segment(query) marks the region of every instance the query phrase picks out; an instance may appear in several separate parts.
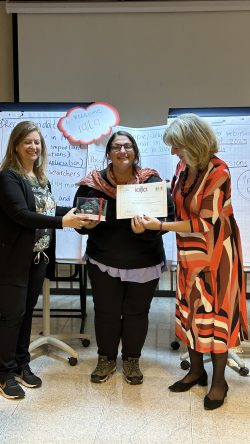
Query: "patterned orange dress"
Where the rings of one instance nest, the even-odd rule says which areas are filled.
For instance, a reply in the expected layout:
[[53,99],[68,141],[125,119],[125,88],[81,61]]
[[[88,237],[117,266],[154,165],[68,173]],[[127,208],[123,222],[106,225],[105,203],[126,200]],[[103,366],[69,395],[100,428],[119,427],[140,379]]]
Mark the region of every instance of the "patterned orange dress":
[[176,309],[176,335],[190,348],[203,353],[211,352],[218,353],[224,353],[230,348],[239,345],[241,340],[248,338],[248,329],[246,303],[246,296],[240,235],[238,227],[234,217],[231,202],[231,182],[229,170],[225,162],[214,156],[208,165],[207,169],[203,171],[191,192],[184,198],[181,193],[186,164],[180,160],[172,184],[172,192],[176,208],[176,220],[190,220],[191,233],[176,232],[178,261],[177,274]]

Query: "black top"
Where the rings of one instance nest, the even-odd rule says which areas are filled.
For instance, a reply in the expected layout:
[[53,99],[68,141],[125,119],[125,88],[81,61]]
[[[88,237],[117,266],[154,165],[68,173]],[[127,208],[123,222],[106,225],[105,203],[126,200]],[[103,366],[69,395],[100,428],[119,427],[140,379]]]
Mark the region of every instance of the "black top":
[[0,172],[0,285],[17,285],[22,286],[27,285],[30,266],[32,261],[35,232],[36,228],[62,228],[62,216],[68,210],[61,207],[57,207],[56,211],[61,216],[48,216],[36,213],[35,199],[29,181],[20,175],[9,169]]
[[[108,201],[107,208],[106,221],[99,224],[93,229],[89,230],[85,229],[77,230],[80,234],[88,234],[87,247],[86,252],[88,256],[105,265],[117,268],[128,269],[132,269],[148,267],[156,265],[162,262],[165,258],[162,236],[163,232],[148,230],[141,234],[136,234],[132,231],[131,224],[131,219],[116,219],[116,200],[103,192],[89,187],[85,185],[81,185],[76,193],[74,201],[74,206],[76,206],[76,201],[77,197],[102,197]],[[162,220],[170,221],[174,221],[174,206],[168,189],[168,217]],[[145,183],[159,182],[162,180],[157,176],[151,176]],[[102,170],[101,174],[108,184],[112,186],[107,178],[106,170]]]

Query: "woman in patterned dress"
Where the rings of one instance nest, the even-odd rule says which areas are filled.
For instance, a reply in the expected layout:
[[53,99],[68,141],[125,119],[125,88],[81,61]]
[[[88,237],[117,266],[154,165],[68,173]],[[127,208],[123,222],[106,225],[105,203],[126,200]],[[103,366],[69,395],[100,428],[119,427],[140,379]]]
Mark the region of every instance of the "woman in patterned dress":
[[193,114],[183,114],[174,120],[164,132],[164,142],[171,146],[171,152],[180,158],[172,184],[172,194],[176,209],[176,221],[160,223],[158,219],[145,217],[142,221],[146,229],[176,231],[178,257],[176,303],[176,334],[188,348],[191,366],[187,375],[168,388],[174,392],[186,391],[196,384],[207,386],[207,376],[203,362],[203,354],[210,351],[213,367],[212,385],[204,401],[205,409],[211,410],[221,406],[229,389],[224,375],[228,356],[228,349],[239,345],[241,340],[247,339],[248,335],[246,303],[246,296],[240,235],[234,216],[231,201],[231,181],[228,165],[214,154],[219,150],[216,137],[211,127],[199,117]]

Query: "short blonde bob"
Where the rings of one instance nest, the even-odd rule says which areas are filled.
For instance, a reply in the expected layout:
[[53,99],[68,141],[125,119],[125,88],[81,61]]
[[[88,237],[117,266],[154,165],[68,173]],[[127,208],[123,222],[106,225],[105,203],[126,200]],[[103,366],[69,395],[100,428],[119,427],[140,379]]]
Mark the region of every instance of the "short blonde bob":
[[39,157],[34,164],[33,170],[40,184],[43,186],[47,185],[48,180],[45,174],[45,170],[47,165],[47,151],[45,142],[44,138],[41,133],[40,129],[34,122],[30,121],[22,121],[15,126],[10,135],[5,156],[1,165],[1,170],[5,170],[9,168],[23,176],[27,178],[27,174],[21,162],[17,151],[17,147],[25,138],[28,134],[34,131],[37,131],[40,137],[41,141],[41,153]]
[[214,131],[208,123],[197,115],[189,113],[190,114],[183,114],[173,120],[164,132],[163,139],[166,144],[176,148],[179,148],[185,150],[185,158],[188,165],[192,168],[203,170],[208,164],[210,160],[217,151],[218,153],[218,142]]

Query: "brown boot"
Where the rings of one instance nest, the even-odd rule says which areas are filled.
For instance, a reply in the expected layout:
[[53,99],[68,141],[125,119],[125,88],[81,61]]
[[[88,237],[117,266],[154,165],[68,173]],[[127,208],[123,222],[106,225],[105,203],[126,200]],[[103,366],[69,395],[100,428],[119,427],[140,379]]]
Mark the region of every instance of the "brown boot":
[[101,356],[101,354],[98,358],[98,362],[96,367],[94,371],[91,374],[91,382],[97,383],[101,383],[107,381],[111,374],[112,375],[116,370],[116,361],[112,360],[108,360],[108,356]]
[[123,374],[124,372],[125,379],[129,384],[134,385],[141,384],[143,381],[143,375],[139,367],[139,358],[128,357],[127,360],[123,360]]

